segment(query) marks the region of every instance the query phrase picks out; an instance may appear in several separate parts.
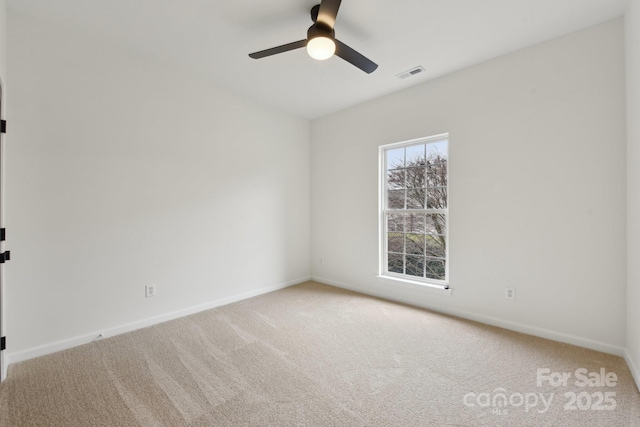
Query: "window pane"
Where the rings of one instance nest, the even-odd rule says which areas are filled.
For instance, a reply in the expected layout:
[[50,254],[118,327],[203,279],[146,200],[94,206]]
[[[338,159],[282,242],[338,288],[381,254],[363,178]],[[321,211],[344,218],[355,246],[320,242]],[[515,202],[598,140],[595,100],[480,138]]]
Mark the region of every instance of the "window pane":
[[424,234],[425,232],[426,216],[423,214],[411,214],[406,216],[406,227],[407,227],[406,231],[409,233],[419,233]]
[[387,250],[390,252],[404,253],[404,234],[397,232],[392,232],[388,234],[388,245]]
[[424,209],[425,205],[425,199],[426,191],[423,187],[423,189],[410,189],[406,190],[407,192],[407,203],[406,205],[407,209]]
[[386,152],[387,164],[387,170],[390,170],[404,167],[404,156],[405,148],[400,148],[398,149],[390,150]]
[[427,180],[428,193],[427,194],[427,208],[434,209],[447,209],[447,146],[446,140],[432,144],[429,144],[427,151],[428,155]]
[[386,269],[390,272],[404,274],[403,257],[403,255],[393,254],[388,254],[388,269]]
[[425,240],[426,246],[426,255],[432,257],[439,257],[444,258],[446,254],[446,242],[444,236],[433,236],[429,235],[431,236],[426,236]]
[[447,209],[447,191],[446,187],[432,187],[427,189],[427,208],[432,209]]
[[426,182],[426,169],[423,167],[419,167],[417,168],[414,167],[406,169],[406,188],[426,188],[425,180]]
[[406,187],[406,178],[405,180],[406,171],[403,169],[391,170],[387,172],[387,187],[389,190],[402,189]]
[[415,234],[405,234],[405,253],[413,255],[424,255],[425,247],[425,235]]
[[413,276],[424,277],[425,259],[421,257],[406,255],[406,270],[405,274]]
[[399,214],[390,214],[387,218],[387,231],[392,232],[396,231],[403,232],[404,230],[404,221],[405,215]]
[[427,234],[446,235],[446,219],[444,214],[426,214],[426,230]]
[[421,145],[411,146],[406,148],[406,161],[405,166],[409,167],[410,166],[421,166],[425,165],[425,144],[419,144]]
[[439,280],[445,280],[445,261],[441,260],[437,260],[427,259],[426,266],[426,277]]
[[440,164],[430,165],[427,169],[427,178],[428,186],[431,187],[439,186],[446,187],[447,183],[447,167],[445,162],[444,164]]
[[433,143],[427,144],[427,156],[429,160],[436,159],[436,158],[446,160],[448,156],[447,153],[448,152],[447,147],[448,143],[447,140],[443,140]]
[[389,190],[388,193],[388,209],[405,209],[405,190]]

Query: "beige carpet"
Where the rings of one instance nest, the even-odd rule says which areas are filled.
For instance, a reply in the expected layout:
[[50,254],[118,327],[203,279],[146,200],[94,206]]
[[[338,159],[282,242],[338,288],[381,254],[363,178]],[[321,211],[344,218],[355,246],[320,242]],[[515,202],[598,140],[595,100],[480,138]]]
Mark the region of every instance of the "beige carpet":
[[[11,366],[8,380],[0,386],[0,426],[442,426],[640,426],[640,396],[623,359],[616,357],[375,299],[311,282],[223,307]],[[593,377],[603,369],[618,376],[614,386],[611,374],[608,385],[580,387],[582,367]],[[549,384],[564,372],[572,374],[565,384]],[[538,385],[538,369],[546,369],[542,383]]]

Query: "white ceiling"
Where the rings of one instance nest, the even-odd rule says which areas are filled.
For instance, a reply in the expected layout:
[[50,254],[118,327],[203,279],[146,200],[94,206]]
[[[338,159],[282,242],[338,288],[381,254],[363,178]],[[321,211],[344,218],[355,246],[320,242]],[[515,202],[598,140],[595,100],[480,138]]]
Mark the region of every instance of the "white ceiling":
[[[628,0],[343,0],[336,23],[336,37],[380,65],[370,76],[337,57],[321,62],[313,60],[301,49],[258,60],[249,59],[248,53],[303,39],[311,22],[309,12],[316,0],[7,0],[9,11],[24,13],[63,24],[81,28],[164,62],[170,61],[217,84],[298,116],[316,118],[498,56],[513,51],[621,16]],[[397,79],[395,75],[421,64],[427,72],[404,80]]]

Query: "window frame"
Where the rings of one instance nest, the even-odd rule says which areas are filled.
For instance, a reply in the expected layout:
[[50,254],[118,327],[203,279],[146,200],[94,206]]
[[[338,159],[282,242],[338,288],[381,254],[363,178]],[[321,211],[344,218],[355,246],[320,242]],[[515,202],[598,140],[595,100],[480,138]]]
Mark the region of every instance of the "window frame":
[[[450,140],[448,132],[436,135],[388,144],[379,146],[379,269],[379,276],[391,280],[410,283],[442,289],[449,290],[450,249],[449,228],[450,187],[449,182],[449,150]],[[426,204],[424,209],[398,209],[387,209],[388,193],[387,179],[388,175],[387,164],[387,153],[392,150],[420,145],[427,145],[443,141],[447,142],[446,154],[447,158],[447,209],[427,209]],[[444,236],[446,241],[445,256],[445,276],[444,280],[413,276],[402,273],[391,272],[388,268],[388,216],[395,213],[439,214],[444,214],[446,231]],[[403,256],[407,256],[406,245],[403,249]],[[403,229],[403,234],[406,234],[406,229]]]

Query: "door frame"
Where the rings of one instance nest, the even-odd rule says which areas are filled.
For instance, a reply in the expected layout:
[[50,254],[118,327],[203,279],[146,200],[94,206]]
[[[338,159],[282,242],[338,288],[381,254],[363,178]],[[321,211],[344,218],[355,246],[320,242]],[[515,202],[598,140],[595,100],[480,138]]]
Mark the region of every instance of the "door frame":
[[[4,165],[5,153],[4,146],[5,134],[0,132],[0,228],[4,228]],[[4,306],[5,297],[4,290],[4,263],[0,263],[0,337],[6,337],[5,331]],[[7,372],[6,365],[8,361],[6,355],[6,350],[0,352],[0,382],[5,380]],[[5,104],[4,87],[1,77],[0,79],[0,119],[5,121]],[[4,241],[0,240],[0,253],[4,253]]]

